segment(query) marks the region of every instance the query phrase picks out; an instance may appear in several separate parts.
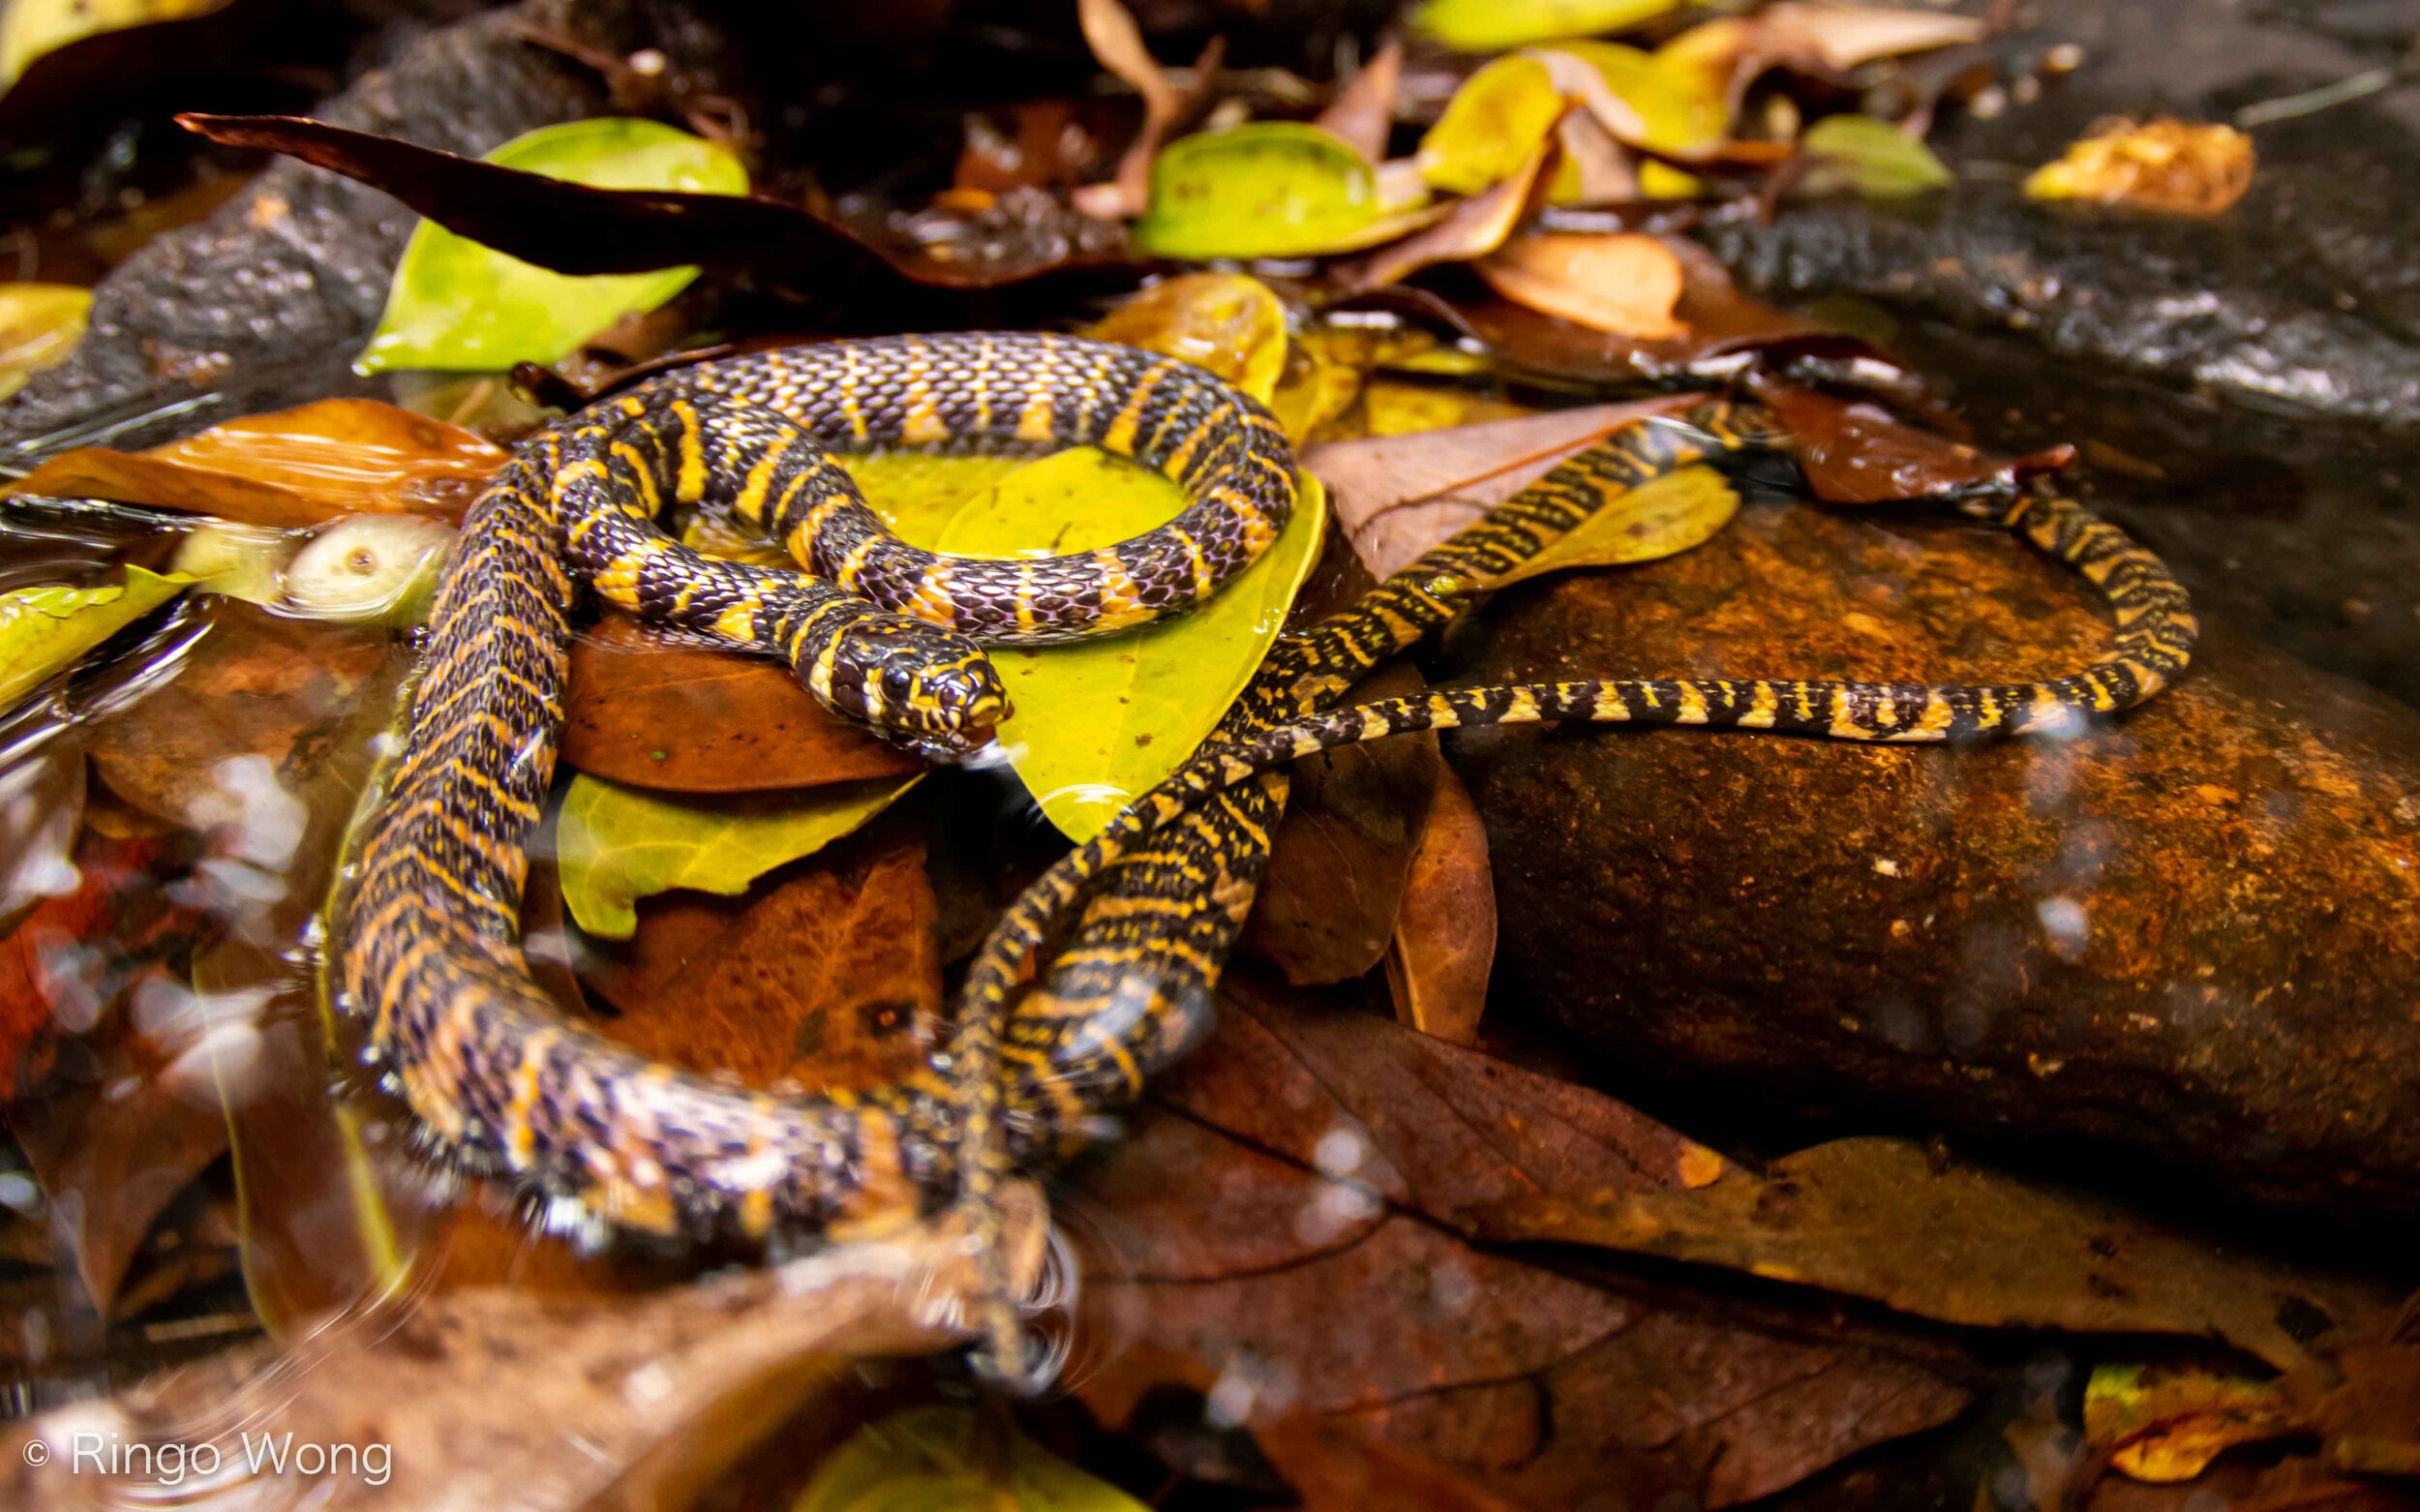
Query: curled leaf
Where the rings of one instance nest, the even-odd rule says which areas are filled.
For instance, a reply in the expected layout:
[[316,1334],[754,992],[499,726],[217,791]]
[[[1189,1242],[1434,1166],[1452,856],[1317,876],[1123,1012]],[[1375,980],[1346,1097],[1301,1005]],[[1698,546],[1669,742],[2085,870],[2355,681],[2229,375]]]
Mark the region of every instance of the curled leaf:
[[376,401],[339,398],[227,422],[176,441],[129,454],[92,446],[60,453],[10,487],[13,493],[101,499],[222,517],[242,524],[283,529],[305,529],[352,512],[420,513],[457,521],[487,477],[508,460],[505,450],[468,431]]
[[2277,1381],[2186,1366],[2103,1365],[2095,1369],[2087,1384],[2083,1407],[2086,1442],[2130,1478],[2152,1483],[2172,1483],[2195,1479],[2225,1449],[2301,1432],[2300,1418]]
[[[997,650],[991,654],[1008,687],[1013,711],[997,733],[1012,765],[1053,823],[1074,839],[1089,838],[1124,805],[1182,764],[1204,739],[1265,656],[1325,535],[1325,501],[1315,480],[1307,478],[1296,513],[1259,561],[1225,586],[1207,604],[1129,633],[1045,648]],[[1001,557],[1107,546],[1165,522],[1181,505],[1175,487],[1155,473],[1086,448],[1033,462],[967,503],[935,545],[940,551]],[[1039,538],[1043,522],[1056,523],[1056,534]]]
[[1689,327],[1673,318],[1684,286],[1684,270],[1678,257],[1657,237],[1633,233],[1536,233],[1516,239],[1474,266],[1496,291],[1522,305],[1593,329],[1646,341],[1668,341],[1686,335]]
[[1286,310],[1283,301],[1260,281],[1242,274],[1197,273],[1167,280],[1134,296],[1086,331],[1091,337],[1174,356],[1215,374],[1266,404],[1271,399],[1286,360]]
[[1399,39],[1390,39],[1313,123],[1352,146],[1374,164],[1386,158],[1396,94],[1401,74],[1403,45]]
[[825,1459],[792,1512],[949,1512],[979,1507],[994,1512],[1145,1512],[1144,1505],[1113,1487],[1062,1461],[999,1418],[958,1406],[932,1405],[906,1409],[863,1428]]
[[1484,192],[1460,201],[1444,219],[1382,249],[1353,268],[1339,270],[1338,279],[1345,291],[1355,292],[1391,284],[1434,263],[1480,258],[1499,248],[1532,206],[1537,180],[1555,149],[1543,143],[1513,172]]
[[[31,374],[64,359],[81,337],[91,303],[91,290],[69,285],[18,283],[0,286],[0,399],[14,393]],[[7,19],[14,20],[17,8],[11,8]]]
[[[386,309],[357,366],[364,373],[408,368],[503,370],[520,361],[552,364],[571,352],[582,341],[625,316],[661,305],[699,275],[697,265],[577,278],[532,266],[434,224],[417,227],[397,268]],[[597,188],[739,196],[747,192],[746,171],[728,148],[652,121],[608,117],[568,122],[527,133],[488,153],[487,162],[501,166]]]
[[1148,209],[1132,229],[1135,247],[1153,255],[1185,258],[1287,257],[1348,251],[1389,240],[1412,224],[1384,203],[1376,170],[1353,147],[1314,126],[1286,122],[1259,122],[1181,138],[1163,151],[1153,166]]
[[1535,58],[1515,55],[1497,59],[1465,80],[1420,143],[1417,159],[1423,178],[1434,188],[1453,194],[1473,195],[1517,173],[1532,158],[1564,111],[1563,96],[1546,66]]
[[54,675],[70,667],[116,632],[183,590],[189,580],[175,576],[160,576],[130,564],[123,583],[96,588],[32,587],[0,593],[0,711],[12,707]]
[[1680,0],[1431,0],[1414,15],[1415,28],[1451,49],[1475,53],[1496,51],[1560,38],[1584,37],[1629,28],[1679,8]]
[[1809,128],[1800,138],[1800,147],[1814,163],[1798,186],[1810,194],[1847,190],[1874,198],[1901,197],[1946,187],[1954,181],[1950,169],[1921,142],[1886,122],[1868,116],[1848,114],[1826,117]]
[[2225,124],[2193,124],[2163,117],[2139,125],[2124,120],[2103,123],[2094,133],[2071,146],[2062,158],[2038,169],[2025,180],[2025,194],[2036,199],[2082,199],[2105,204],[2126,203],[2185,215],[2212,217],[2233,205],[2249,190],[2256,164],[2253,138]]
[[573,777],[558,816],[558,859],[566,907],[582,928],[606,939],[628,939],[637,929],[636,900],[677,888],[736,896],[766,871],[806,856],[860,828],[919,779],[883,778],[792,795],[755,795],[727,799],[677,797],[639,790],[582,774]]

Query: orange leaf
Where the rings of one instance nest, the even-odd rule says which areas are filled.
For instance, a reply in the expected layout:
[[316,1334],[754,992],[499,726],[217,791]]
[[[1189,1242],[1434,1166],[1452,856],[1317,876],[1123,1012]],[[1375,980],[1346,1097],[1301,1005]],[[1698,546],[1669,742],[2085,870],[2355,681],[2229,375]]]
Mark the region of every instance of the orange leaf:
[[1671,340],[1686,334],[1687,327],[1673,318],[1683,287],[1683,269],[1678,257],[1656,237],[1631,233],[1577,234],[1546,233],[1519,238],[1475,266],[1496,291],[1525,306],[1600,331],[1648,340]]
[[1410,873],[1384,965],[1399,1021],[1424,1033],[1462,1045],[1473,1044],[1484,1009],[1497,941],[1497,917],[1485,826],[1467,788],[1448,767],[1441,770],[1427,823],[1412,858]]

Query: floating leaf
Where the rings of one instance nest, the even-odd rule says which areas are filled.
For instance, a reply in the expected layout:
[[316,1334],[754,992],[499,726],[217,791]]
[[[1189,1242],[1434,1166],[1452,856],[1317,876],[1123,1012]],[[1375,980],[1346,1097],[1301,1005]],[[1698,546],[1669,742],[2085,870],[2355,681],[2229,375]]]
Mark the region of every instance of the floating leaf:
[[1528,308],[1597,330],[1645,341],[1672,341],[1688,334],[1688,326],[1674,317],[1684,289],[1685,274],[1679,259],[1658,237],[1637,233],[1531,233],[1509,242],[1474,266],[1496,291]]
[[505,450],[468,431],[376,400],[335,399],[227,422],[175,441],[130,454],[90,446],[53,456],[8,489],[13,493],[100,499],[203,514],[278,529],[305,529],[351,513],[420,513],[458,521],[486,479],[509,459]]
[[762,873],[808,855],[860,828],[919,779],[885,778],[797,794],[712,800],[651,793],[582,774],[574,777],[560,806],[557,834],[563,896],[573,919],[590,933],[611,939],[629,939],[637,929],[636,900],[676,888],[728,895],[742,893]]
[[1126,345],[1180,358],[1218,376],[1265,404],[1270,401],[1286,362],[1286,310],[1283,301],[1262,282],[1242,274],[1197,273],[1167,280],[1131,298],[1086,332],[1095,339]]
[[2125,120],[2075,142],[2062,158],[2038,169],[2025,180],[2025,193],[2034,199],[2081,199],[2103,203],[2130,203],[2179,214],[2213,217],[2235,203],[2249,189],[2256,164],[2253,138],[2225,124],[2193,124],[2163,117],[2140,125]]
[[1800,138],[1801,151],[1816,161],[1799,186],[1809,194],[1849,190],[1873,198],[1902,197],[1945,187],[1953,182],[1953,174],[1927,146],[1889,123],[1865,115],[1842,114],[1817,121]]
[[319,532],[292,558],[284,570],[284,609],[301,616],[344,622],[378,622],[405,626],[424,621],[435,598],[439,580],[454,540],[454,532],[437,520],[362,514],[340,521]]
[[[18,390],[29,375],[63,359],[81,337],[91,303],[90,289],[65,285],[19,283],[0,286],[0,400]],[[17,8],[12,7],[6,18],[14,21]]]
[[2112,1467],[2134,1479],[2157,1484],[2195,1479],[2224,1449],[2300,1432],[2300,1418],[2276,1380],[2216,1372],[2193,1366],[2103,1365],[2095,1369],[2086,1387],[2082,1413],[2088,1446],[2110,1457]]
[[161,576],[130,564],[123,584],[86,589],[48,586],[20,589],[0,595],[0,711],[12,707],[50,677],[71,666],[116,632],[181,591],[191,580],[176,576]]
[[864,1428],[826,1458],[792,1512],[953,1512],[979,1507],[991,1512],[1145,1512],[1144,1504],[1054,1456],[999,1418],[981,1416],[971,1407],[934,1405],[906,1409]]
[[[1134,797],[1157,783],[1189,757],[1249,680],[1276,636],[1325,535],[1325,501],[1316,480],[1305,475],[1302,500],[1280,537],[1252,568],[1225,584],[1207,605],[1130,633],[1050,648],[997,650],[992,654],[1008,687],[1013,712],[998,729],[1001,747],[1053,823],[1073,838],[1088,838]],[[1076,449],[1030,464],[968,503],[936,544],[940,551],[990,557],[1081,550],[1110,545],[1163,524],[1182,506],[1174,486],[1155,473],[1091,449]],[[1050,522],[1057,533],[1038,542],[1039,522]]]
[[1431,0],[1414,15],[1414,27],[1446,46],[1462,52],[1490,52],[1560,38],[1583,37],[1625,29],[1678,9],[1681,0]]
[[1416,158],[1423,177],[1431,186],[1449,193],[1472,196],[1519,172],[1536,152],[1564,111],[1564,97],[1545,64],[1529,56],[1507,56],[1491,63],[1465,80],[1420,143]]
[[109,31],[199,15],[220,8],[227,0],[12,0],[0,14],[0,90],[14,84],[36,58],[90,36]]
[[[588,337],[628,314],[661,305],[698,276],[697,266],[577,278],[547,271],[472,242],[433,223],[416,227],[397,269],[385,313],[357,366],[366,373],[404,368],[502,370],[519,361],[556,363]],[[746,171],[729,149],[656,122],[629,118],[594,118],[537,129],[499,146],[485,159],[494,165],[597,188],[669,191],[741,196],[747,191]]]
[[1351,251],[1392,238],[1412,224],[1383,201],[1375,168],[1347,143],[1316,127],[1290,122],[1260,122],[1181,138],[1163,151],[1153,166],[1148,210],[1132,229],[1135,248],[1148,254],[1182,258],[1287,257]]
[[1629,491],[1599,508],[1578,527],[1498,581],[1498,588],[1562,570],[1643,562],[1675,555],[1703,543],[1723,529],[1737,512],[1740,499],[1721,473],[1709,467],[1694,465]]

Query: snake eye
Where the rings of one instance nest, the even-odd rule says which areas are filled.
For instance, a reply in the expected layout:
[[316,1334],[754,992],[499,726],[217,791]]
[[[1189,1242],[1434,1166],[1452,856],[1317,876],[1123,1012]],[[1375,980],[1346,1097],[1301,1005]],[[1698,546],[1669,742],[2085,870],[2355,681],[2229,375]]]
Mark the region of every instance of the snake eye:
[[909,697],[914,684],[914,678],[909,669],[900,665],[894,664],[886,668],[882,677],[882,684],[885,694],[892,700],[903,702]]

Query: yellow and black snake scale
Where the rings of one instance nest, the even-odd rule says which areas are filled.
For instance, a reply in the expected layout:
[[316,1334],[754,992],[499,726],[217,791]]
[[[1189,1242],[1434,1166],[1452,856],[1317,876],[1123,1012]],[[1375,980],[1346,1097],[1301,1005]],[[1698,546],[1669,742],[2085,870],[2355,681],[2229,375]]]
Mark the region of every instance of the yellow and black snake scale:
[[[2045,491],[1984,491],[1945,502],[2010,528],[2102,589],[2118,624],[2112,652],[2091,668],[2045,681],[1973,687],[1778,680],[1629,679],[1442,691],[1348,710],[1330,707],[1367,671],[1449,621],[1492,584],[1623,491],[1694,462],[1788,445],[1761,408],[1713,399],[1676,419],[1644,422],[1575,457],[1338,615],[1282,640],[1209,745],[1020,897],[976,956],[949,1045],[916,1077],[868,1093],[786,1096],[673,1072],[567,1022],[529,976],[516,938],[528,837],[550,785],[577,585],[631,611],[790,661],[819,699],[907,746],[943,758],[982,746],[1006,703],[979,644],[1029,644],[1114,630],[1198,603],[1264,551],[1295,501],[1291,448],[1254,401],[1178,360],[1069,337],[983,334],[893,338],[752,354],[666,373],[572,416],[529,441],[474,506],[439,604],[389,782],[369,824],[338,935],[344,1006],[370,1020],[368,1053],[402,1090],[433,1144],[475,1168],[505,1174],[584,1222],[665,1233],[787,1234],[871,1228],[957,1195],[988,1242],[996,1185],[1019,1163],[1065,1151],[1203,1034],[1214,982],[1253,892],[1284,795],[1282,764],[1328,746],[1411,730],[1554,718],[1763,729],[1863,741],[1941,741],[2073,725],[2139,704],[2184,671],[2196,633],[2184,591],[2156,558],[2070,500]],[[1172,523],[1114,548],[1030,562],[937,558],[890,536],[829,453],[876,449],[1042,450],[1095,443],[1169,475],[1190,500]],[[812,576],[741,566],[691,554],[655,529],[665,506],[724,504],[780,538]],[[1013,1312],[985,1317],[993,1368],[1024,1375]],[[1056,956],[1045,952],[1085,899],[1091,909]],[[1018,983],[1039,964],[1044,978],[1009,1013]]]

